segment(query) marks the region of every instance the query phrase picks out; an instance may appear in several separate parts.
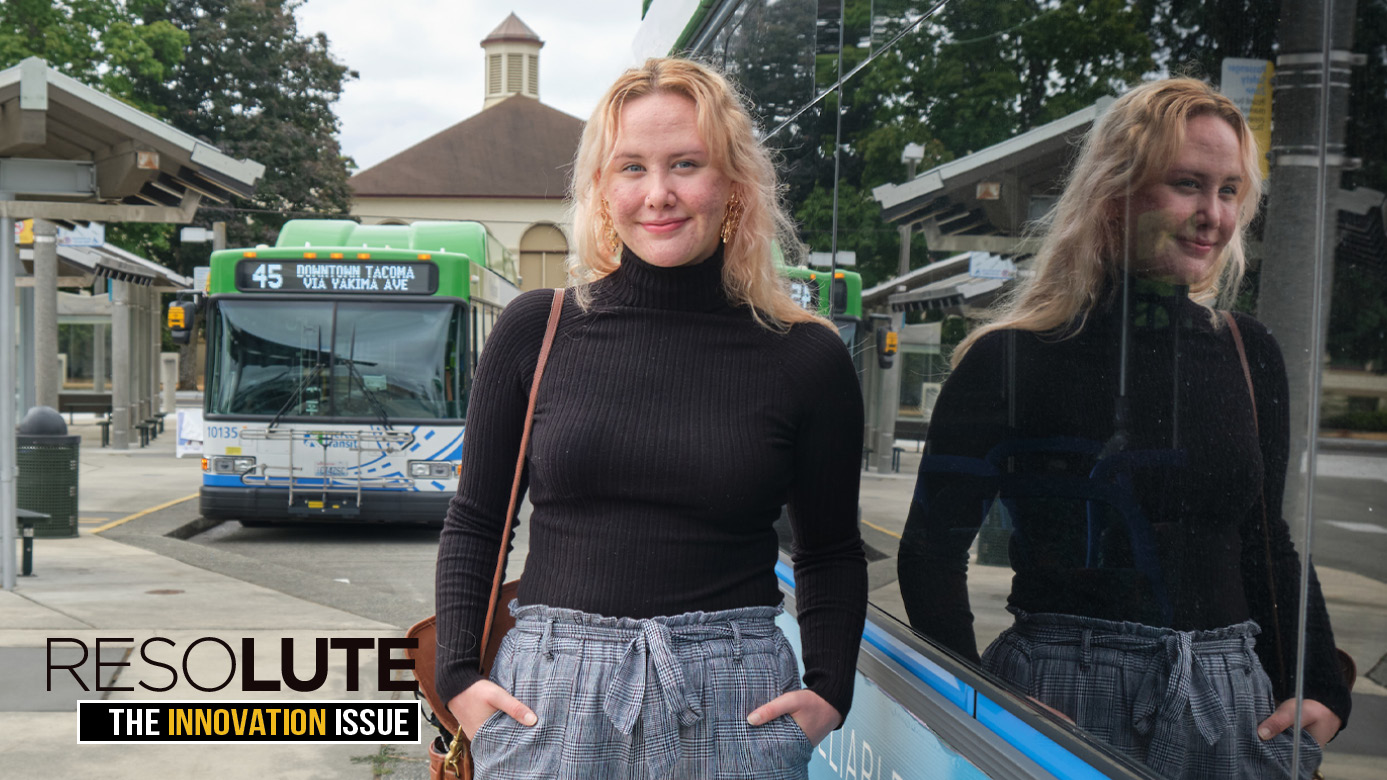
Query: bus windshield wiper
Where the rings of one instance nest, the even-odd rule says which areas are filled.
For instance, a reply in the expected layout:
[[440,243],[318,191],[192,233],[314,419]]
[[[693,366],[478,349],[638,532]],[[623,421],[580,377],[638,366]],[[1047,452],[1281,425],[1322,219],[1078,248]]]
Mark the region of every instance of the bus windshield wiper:
[[384,428],[393,431],[385,405],[366,385],[364,377],[357,367],[354,357],[355,340],[356,330],[353,325],[349,348],[349,354],[345,361],[351,378],[355,378],[362,390],[363,394],[368,400],[379,417]]
[[301,397],[302,391],[317,377],[321,374],[323,366],[321,360],[314,364],[312,368],[297,384],[282,407],[277,412],[266,427],[271,430],[277,425],[280,419]]

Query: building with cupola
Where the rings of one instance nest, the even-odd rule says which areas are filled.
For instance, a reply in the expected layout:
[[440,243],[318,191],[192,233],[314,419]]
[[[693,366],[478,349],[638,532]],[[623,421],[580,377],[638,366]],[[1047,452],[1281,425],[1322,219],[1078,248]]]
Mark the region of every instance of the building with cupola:
[[512,12],[481,42],[484,92],[481,111],[353,176],[349,181],[354,193],[352,212],[363,224],[406,224],[418,220],[473,220],[482,222],[512,255],[523,290],[565,285],[564,261],[570,244],[566,210],[567,179],[585,122],[541,102],[541,38]]

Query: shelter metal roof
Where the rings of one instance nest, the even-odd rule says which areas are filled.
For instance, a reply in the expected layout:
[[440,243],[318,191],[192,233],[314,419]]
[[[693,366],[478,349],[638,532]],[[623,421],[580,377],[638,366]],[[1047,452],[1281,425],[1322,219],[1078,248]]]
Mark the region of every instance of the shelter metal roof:
[[1046,212],[1062,187],[1064,175],[1081,136],[1114,100],[1104,97],[1090,106],[1012,138],[931,169],[906,182],[879,186],[872,191],[887,221],[917,226],[927,239],[932,250],[951,252],[980,251],[1006,255],[1033,253],[1035,241],[1026,237],[1026,225]]
[[234,159],[213,146],[55,70],[40,58],[32,57],[0,72],[0,177],[6,166],[72,161],[92,165],[95,194],[79,189],[70,194],[17,195],[14,199],[0,201],[0,215],[18,218],[38,217],[63,222],[108,221],[188,222],[203,197],[220,202],[251,195],[265,166],[252,161]]
[[[85,287],[98,277],[145,286],[167,291],[192,289],[192,280],[170,269],[108,243],[95,247],[61,245],[57,247],[59,267],[60,287]],[[28,273],[32,274],[32,248],[20,248],[19,258]]]
[[923,172],[911,180],[900,184],[886,184],[874,188],[873,195],[882,205],[884,218],[889,222],[919,219],[923,210],[934,200],[952,190],[969,187],[1002,171],[1020,168],[1053,176],[1055,169],[1062,171],[1072,140],[1108,109],[1115,99],[1108,97],[1096,101],[1093,105],[994,145]]

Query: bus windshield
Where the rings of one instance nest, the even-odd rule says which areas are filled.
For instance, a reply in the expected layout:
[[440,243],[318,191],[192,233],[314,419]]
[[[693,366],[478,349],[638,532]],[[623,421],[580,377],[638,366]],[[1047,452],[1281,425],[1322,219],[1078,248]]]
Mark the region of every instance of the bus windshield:
[[314,301],[222,300],[215,306],[211,351],[214,361],[207,390],[208,414],[371,421],[461,419],[466,409],[465,381],[459,357],[464,343],[465,306],[450,302]]

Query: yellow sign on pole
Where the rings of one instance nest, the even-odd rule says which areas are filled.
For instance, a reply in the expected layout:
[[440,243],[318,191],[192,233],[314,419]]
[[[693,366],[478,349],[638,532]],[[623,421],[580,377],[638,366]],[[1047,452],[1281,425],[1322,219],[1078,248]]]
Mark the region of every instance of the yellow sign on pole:
[[1261,171],[1264,178],[1269,174],[1268,152],[1270,151],[1271,139],[1273,62],[1267,60],[1240,58],[1226,58],[1222,61],[1220,91],[1237,105],[1247,119],[1249,127],[1258,145]]

